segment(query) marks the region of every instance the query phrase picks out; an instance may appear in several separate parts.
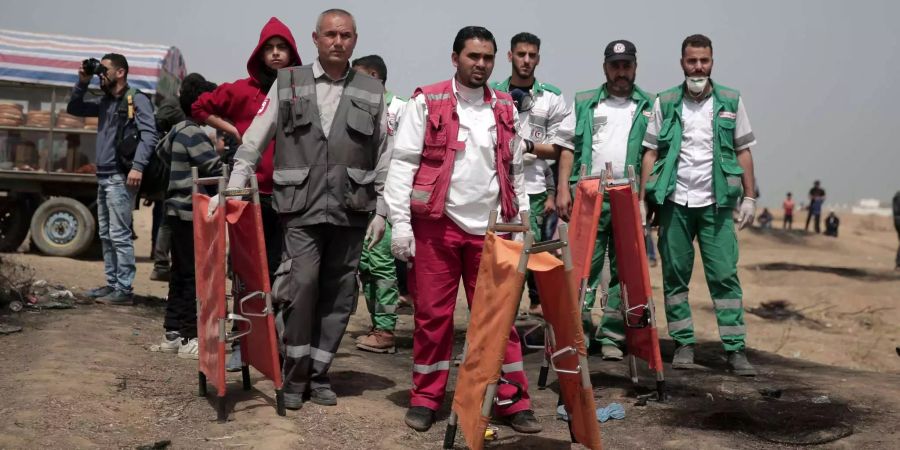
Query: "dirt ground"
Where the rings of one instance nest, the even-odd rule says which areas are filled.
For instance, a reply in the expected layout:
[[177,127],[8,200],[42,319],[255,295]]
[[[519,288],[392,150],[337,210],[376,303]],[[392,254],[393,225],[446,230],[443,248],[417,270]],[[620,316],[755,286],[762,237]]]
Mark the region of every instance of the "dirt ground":
[[[845,216],[839,239],[775,230],[741,232],[740,274],[746,307],[770,318],[747,313],[749,355],[762,374],[753,379],[728,375],[698,257],[691,289],[699,344],[696,371],[674,371],[665,365],[670,401],[639,406],[636,397],[653,384],[645,370],[641,388],[632,387],[625,364],[590,360],[597,404],[622,403],[627,418],[600,424],[605,447],[689,449],[724,448],[792,448],[801,444],[829,442],[827,448],[899,448],[897,428],[900,418],[900,273],[892,271],[897,239],[890,218]],[[146,350],[161,338],[166,284],[149,281],[149,210],[142,209],[137,220],[139,265],[134,290],[143,297],[134,308],[81,305],[75,309],[1,315],[0,322],[23,325],[23,332],[0,336],[0,448],[164,448],[167,440],[171,448],[440,449],[449,408],[442,409],[438,422],[428,433],[417,433],[402,424],[411,384],[411,310],[400,310],[398,354],[380,355],[356,351],[351,340],[368,328],[368,314],[361,300],[331,371],[339,406],[323,407],[309,403],[281,418],[275,414],[273,385],[254,371],[251,391],[241,391],[240,374],[228,374],[229,422],[216,424],[213,397],[197,397],[196,362]],[[502,425],[499,440],[488,444],[489,448],[524,449],[570,448],[567,427],[555,418],[556,383],[541,391],[535,387],[541,354],[532,351],[526,357],[534,409],[545,430],[539,435],[521,435]],[[29,254],[2,255],[6,262],[31,266],[36,277],[77,290],[103,284],[102,262],[96,259],[68,259]],[[461,300],[457,309],[457,348],[461,348],[466,316]],[[664,361],[670,360],[673,345],[667,336],[659,306]],[[660,267],[651,268],[654,294],[661,304]],[[787,309],[765,309],[762,303],[785,300]]]

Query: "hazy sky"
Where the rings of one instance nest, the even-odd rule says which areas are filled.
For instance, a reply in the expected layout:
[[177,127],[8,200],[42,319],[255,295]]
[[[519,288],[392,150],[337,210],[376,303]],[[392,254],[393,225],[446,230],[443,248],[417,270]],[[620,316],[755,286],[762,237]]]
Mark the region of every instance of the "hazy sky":
[[638,50],[638,85],[653,93],[680,83],[683,77],[678,61],[681,41],[689,34],[702,33],[713,39],[715,81],[741,90],[759,145],[753,149],[763,205],[776,207],[789,189],[802,201],[814,178],[821,179],[831,202],[851,202],[864,196],[888,201],[900,187],[900,154],[890,138],[900,95],[896,80],[900,70],[897,19],[900,15],[900,1],[720,1],[666,2],[653,0],[608,2],[484,1],[429,2],[425,1],[335,2],[311,1],[96,1],[0,0],[0,28],[174,45],[182,50],[189,71],[196,71],[219,83],[246,76],[246,60],[257,42],[260,29],[270,16],[277,16],[292,29],[306,63],[316,57],[310,36],[319,11],[340,6],[356,15],[360,36],[354,57],[378,52],[388,64],[388,88],[406,97],[415,87],[451,77],[451,40],[463,25],[484,25],[496,35],[500,54],[492,79],[506,78],[511,70],[505,56],[511,36],[520,31],[531,31],[543,40],[537,78],[558,85],[570,102],[576,91],[598,87],[604,80],[601,66],[603,49],[610,40],[622,38],[634,41]]

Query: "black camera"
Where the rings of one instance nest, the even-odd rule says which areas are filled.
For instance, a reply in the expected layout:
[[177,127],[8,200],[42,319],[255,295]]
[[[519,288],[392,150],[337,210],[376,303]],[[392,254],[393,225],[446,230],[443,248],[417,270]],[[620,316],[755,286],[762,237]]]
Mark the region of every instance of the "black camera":
[[83,61],[82,64],[83,71],[91,76],[96,75],[98,76],[105,75],[107,68],[101,64],[99,60],[95,58],[90,58]]

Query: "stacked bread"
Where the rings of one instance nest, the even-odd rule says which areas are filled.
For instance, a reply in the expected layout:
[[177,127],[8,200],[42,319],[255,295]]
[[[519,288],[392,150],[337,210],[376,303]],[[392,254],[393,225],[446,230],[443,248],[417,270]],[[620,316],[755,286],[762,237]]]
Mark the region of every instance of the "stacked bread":
[[56,120],[56,128],[76,129],[80,129],[85,128],[85,122],[82,118],[63,112],[58,113]]
[[46,128],[50,128],[51,118],[51,112],[38,110],[39,111],[29,111],[26,115],[26,121],[25,125],[29,127]]
[[24,122],[23,108],[22,105],[14,103],[7,103],[0,103],[0,126],[22,126]]

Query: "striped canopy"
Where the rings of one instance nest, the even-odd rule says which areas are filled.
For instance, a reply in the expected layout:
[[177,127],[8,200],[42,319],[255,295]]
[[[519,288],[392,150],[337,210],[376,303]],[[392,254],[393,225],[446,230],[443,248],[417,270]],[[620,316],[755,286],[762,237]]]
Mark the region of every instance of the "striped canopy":
[[[110,40],[35,33],[0,29],[0,80],[59,86],[73,86],[77,80],[77,71],[83,60],[93,57],[99,59],[106,53],[119,53],[125,56],[129,65],[128,81],[130,85],[147,93],[160,92],[174,97],[186,72],[185,65],[180,51],[175,47]],[[99,79],[95,77],[91,80],[92,87],[99,87]]]

